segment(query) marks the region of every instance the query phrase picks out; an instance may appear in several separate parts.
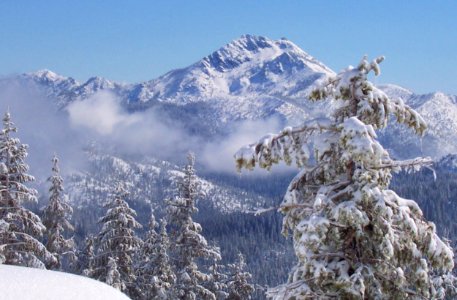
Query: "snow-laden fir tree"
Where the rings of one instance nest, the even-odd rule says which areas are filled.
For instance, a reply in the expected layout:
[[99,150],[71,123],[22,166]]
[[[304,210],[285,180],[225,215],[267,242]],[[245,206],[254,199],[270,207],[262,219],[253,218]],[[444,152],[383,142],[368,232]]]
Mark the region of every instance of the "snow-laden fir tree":
[[159,234],[157,233],[156,229],[159,225],[155,218],[153,209],[151,207],[151,215],[148,228],[142,245],[138,252],[138,260],[136,268],[137,284],[137,289],[138,293],[142,299],[152,299],[152,297],[155,293],[155,279],[154,281],[155,265],[151,263],[155,254],[155,247],[157,244],[159,238]]
[[141,299],[170,299],[170,289],[175,280],[175,276],[171,268],[168,255],[169,245],[168,235],[166,229],[166,222],[163,218],[160,225],[160,235],[155,230],[159,225],[155,220],[153,213],[152,212],[148,231],[142,247],[140,251],[140,262],[137,274],[139,288],[138,288]]
[[58,164],[59,160],[55,154],[52,160],[52,175],[47,179],[51,184],[49,191],[49,201],[43,212],[43,223],[46,228],[45,236],[46,238],[46,248],[57,257],[57,261],[54,265],[46,266],[51,269],[67,269],[76,262],[75,245],[73,238],[67,238],[64,236],[73,233],[74,229],[70,221],[73,210],[71,206],[67,202],[67,198],[64,194],[63,179],[60,175],[60,170]]
[[176,276],[172,269],[168,253],[170,252],[170,244],[167,231],[166,229],[167,225],[167,221],[165,219],[161,219],[160,224],[160,235],[158,240],[154,248],[154,252],[155,254],[151,262],[155,267],[154,269],[155,289],[157,293],[154,299],[171,299],[171,289],[176,280]]
[[[217,300],[222,300],[227,299],[228,295],[227,288],[228,288],[227,284],[228,276],[225,272],[225,266],[220,264],[218,259],[214,259],[212,264],[209,268],[209,279],[207,284],[207,288],[215,295]],[[220,250],[218,249],[215,251],[220,252]]]
[[202,229],[201,225],[193,221],[192,216],[197,211],[196,204],[196,199],[198,195],[198,185],[195,174],[194,166],[195,158],[193,154],[188,154],[188,163],[183,170],[184,176],[177,179],[177,183],[178,195],[172,199],[168,201],[168,215],[172,231],[171,235],[173,240],[175,252],[174,262],[176,277],[176,281],[172,288],[173,299],[215,299],[215,295],[210,291],[204,287],[205,283],[209,279],[208,275],[200,271],[197,263],[197,259],[202,259],[207,260],[216,258],[220,260],[220,254],[213,248],[208,245],[206,240],[201,234]]
[[16,265],[40,268],[45,268],[45,264],[54,264],[56,259],[39,240],[46,229],[38,216],[29,210],[23,207],[23,202],[36,202],[36,192],[34,189],[27,187],[27,183],[34,180],[33,176],[26,174],[29,168],[25,161],[28,146],[21,143],[19,139],[11,136],[17,130],[11,119],[10,114],[6,113],[3,119],[3,128],[0,133],[0,261],[6,264]]
[[425,220],[420,208],[414,201],[403,199],[388,188],[392,171],[417,169],[432,162],[429,158],[420,158],[404,161],[393,160],[377,140],[375,130],[385,128],[391,115],[400,123],[404,124],[421,136],[424,132],[426,125],[420,115],[400,100],[391,99],[366,79],[369,73],[379,74],[380,57],[369,63],[365,57],[357,67],[350,67],[315,89],[310,96],[313,101],[329,100],[336,106],[332,118],[308,121],[302,127],[286,128],[278,134],[267,135],[256,143],[240,149],[235,156],[239,168],[252,169],[256,164],[267,169],[282,160],[289,164],[294,160],[302,170],[290,184],[280,209],[284,216],[284,233],[291,232],[298,263],[292,271],[287,283],[269,290],[268,296],[275,299],[302,299],[306,298],[333,299],[439,299],[445,298],[445,291],[452,286],[453,252],[448,243],[437,236],[434,224]]
[[237,261],[234,263],[229,265],[231,272],[229,280],[227,284],[229,294],[227,299],[232,300],[240,300],[251,299],[251,295],[255,290],[254,285],[250,282],[252,277],[250,273],[246,271],[246,265],[244,257],[241,253],[238,253]]
[[131,295],[135,295],[136,278],[134,269],[133,258],[138,250],[141,246],[142,242],[135,234],[135,229],[143,227],[135,220],[136,212],[130,208],[125,199],[128,194],[121,184],[117,184],[112,199],[107,202],[105,206],[107,210],[105,216],[101,217],[99,221],[102,225],[102,229],[98,236],[97,248],[93,271],[91,277],[106,282],[111,281],[109,273],[110,269],[115,275],[114,265],[110,267],[107,262],[116,263],[116,269],[119,273],[121,291]]
[[83,275],[91,278],[94,271],[95,255],[95,237],[92,235],[88,235],[84,240],[84,247],[81,252],[80,250],[77,255],[78,261],[78,269],[79,273]]
[[116,258],[110,257],[108,259],[107,268],[106,283],[111,286],[121,291],[125,291],[127,287],[126,286],[125,282],[121,279],[121,275],[118,269],[118,267],[116,262]]

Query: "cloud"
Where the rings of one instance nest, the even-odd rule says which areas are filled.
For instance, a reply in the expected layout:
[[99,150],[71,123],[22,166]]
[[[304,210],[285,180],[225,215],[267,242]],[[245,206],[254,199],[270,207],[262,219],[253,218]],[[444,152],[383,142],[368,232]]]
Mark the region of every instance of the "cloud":
[[210,171],[234,173],[235,171],[235,162],[233,157],[236,151],[245,145],[247,145],[257,141],[263,136],[269,133],[276,133],[280,131],[283,126],[279,119],[274,117],[264,120],[244,121],[233,124],[233,128],[232,133],[215,141],[205,144],[201,153],[203,162]]
[[172,159],[179,155],[183,155],[188,151],[196,148],[197,143],[196,138],[189,136],[178,121],[171,123],[164,119],[162,115],[153,108],[144,111],[129,113],[122,107],[121,102],[116,96],[111,93],[105,92],[100,92],[85,100],[76,102],[69,105],[67,109],[70,123],[75,130],[85,130],[87,134],[91,134],[94,139],[115,147],[117,152],[122,154],[145,155],[151,155],[166,159]]
[[68,119],[64,113],[58,112],[52,99],[49,99],[43,94],[36,89],[30,87],[24,88],[22,86],[13,84],[7,84],[0,87],[0,116],[3,118],[4,113],[9,110],[11,114],[12,120],[16,125],[18,132],[14,136],[18,137],[22,142],[29,145],[28,156],[26,161],[30,166],[30,173],[36,177],[38,181],[42,181],[51,174],[51,159],[55,152],[60,158],[62,172],[70,172],[76,170],[80,170],[84,168],[86,161],[81,150],[84,143],[87,139],[81,132],[73,130],[68,123]]
[[262,136],[270,132],[278,132],[283,126],[279,119],[273,117],[265,120],[251,121],[243,121],[230,124],[229,134],[209,140],[190,134],[185,130],[185,124],[177,120],[170,120],[153,108],[143,111],[131,113],[126,112],[117,98],[112,93],[100,92],[86,100],[71,104],[68,108],[70,122],[75,129],[89,130],[99,140],[115,146],[118,152],[125,154],[153,156],[173,161],[182,161],[188,151],[196,153],[198,162],[205,167],[206,171],[214,172],[235,173],[235,163],[233,157],[234,153],[242,146],[256,141]]
[[107,135],[112,134],[115,128],[121,126],[123,127],[128,126],[141,120],[137,115],[131,115],[123,111],[116,97],[111,92],[100,91],[88,99],[71,103],[67,109],[69,113],[71,124],[75,127],[84,127],[93,130],[102,135]]
[[119,99],[111,93],[102,91],[85,100],[73,102],[63,111],[57,111],[54,101],[36,90],[11,87],[0,89],[0,113],[10,109],[13,120],[19,129],[18,136],[22,142],[30,145],[28,162],[32,165],[30,173],[43,180],[50,175],[50,159],[55,151],[61,159],[62,171],[67,173],[84,170],[88,163],[82,149],[94,140],[105,149],[113,150],[118,154],[133,155],[137,157],[149,156],[176,162],[184,162],[187,151],[193,151],[197,156],[197,162],[210,172],[222,172],[235,174],[234,153],[242,146],[256,141],[269,132],[278,132],[283,126],[277,118],[258,121],[246,121],[229,124],[229,134],[209,140],[188,133],[185,122],[170,118],[154,108],[138,112],[128,112],[123,108]]

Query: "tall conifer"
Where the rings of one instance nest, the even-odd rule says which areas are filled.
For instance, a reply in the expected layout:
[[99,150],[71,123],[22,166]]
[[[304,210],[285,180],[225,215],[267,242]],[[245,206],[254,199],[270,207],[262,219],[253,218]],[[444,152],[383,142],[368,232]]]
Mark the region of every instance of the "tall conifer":
[[434,224],[425,220],[421,210],[416,202],[402,198],[388,188],[393,173],[402,169],[412,170],[431,163],[430,158],[419,158],[403,161],[394,160],[378,141],[375,130],[385,128],[391,115],[421,136],[425,132],[426,124],[419,114],[400,100],[391,99],[367,79],[371,71],[376,75],[380,74],[379,64],[384,58],[380,57],[369,63],[365,57],[357,67],[350,67],[316,88],[309,97],[314,101],[329,101],[335,108],[332,119],[309,120],[304,125],[294,128],[288,127],[278,134],[267,135],[258,142],[240,149],[235,156],[239,167],[250,169],[257,165],[267,169],[282,160],[289,164],[294,160],[302,170],[290,184],[280,209],[284,216],[284,232],[292,234],[298,263],[291,272],[288,283],[269,290],[268,295],[275,299],[443,299],[447,290],[455,280],[451,273],[454,266],[453,252],[448,243],[437,236]]
[[0,261],[6,264],[43,268],[48,264],[53,265],[56,261],[56,259],[39,240],[45,230],[45,227],[38,216],[30,210],[23,207],[23,202],[36,202],[36,191],[28,187],[27,183],[32,182],[35,178],[27,173],[29,168],[25,161],[28,154],[27,151],[28,146],[21,143],[19,139],[12,137],[12,133],[16,132],[17,130],[11,119],[10,113],[5,113],[3,120],[3,128],[0,133]]

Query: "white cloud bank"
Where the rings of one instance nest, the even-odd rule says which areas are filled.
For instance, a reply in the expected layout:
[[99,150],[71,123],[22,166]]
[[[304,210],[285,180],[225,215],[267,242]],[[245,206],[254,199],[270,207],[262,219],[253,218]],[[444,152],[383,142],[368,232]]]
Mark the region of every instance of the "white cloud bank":
[[235,152],[243,146],[258,141],[263,136],[271,132],[274,133],[279,131],[281,127],[280,121],[274,117],[266,120],[250,121],[244,121],[236,124],[233,129],[232,133],[228,136],[222,138],[213,142],[205,144],[201,152],[202,160],[206,167],[213,171],[228,172],[235,172],[235,165],[234,156]]
[[130,154],[154,155],[161,158],[178,160],[185,157],[186,152],[191,151],[196,153],[198,161],[204,165],[209,171],[235,173],[234,153],[242,146],[256,141],[262,136],[270,132],[277,132],[282,128],[281,123],[276,117],[265,120],[240,122],[233,125],[229,135],[211,141],[207,141],[195,136],[191,136],[185,131],[184,126],[179,120],[164,120],[160,114],[153,108],[145,111],[129,113],[124,110],[119,100],[112,94],[105,92],[100,92],[86,100],[73,103],[67,108],[73,128],[78,129],[88,130],[112,144],[114,144],[119,151]]
[[11,112],[12,118],[19,130],[17,135],[22,142],[30,145],[28,162],[31,166],[30,173],[43,180],[50,175],[51,157],[56,152],[61,159],[62,171],[66,172],[85,169],[86,160],[82,150],[91,141],[99,141],[123,154],[144,155],[175,161],[184,161],[187,151],[196,152],[198,162],[204,165],[208,171],[235,173],[234,153],[242,146],[256,141],[262,136],[270,132],[277,132],[282,128],[279,120],[273,118],[261,121],[248,121],[232,124],[230,134],[210,141],[189,134],[185,129],[185,123],[180,120],[171,120],[153,108],[145,111],[129,113],[122,106],[119,99],[109,92],[100,92],[87,99],[71,103],[65,111],[57,112],[53,101],[37,91],[26,90],[12,87],[8,89],[0,89],[0,111],[1,117],[8,108]]
[[180,126],[178,122],[169,124],[163,120],[161,115],[153,109],[139,112],[129,113],[124,110],[119,100],[113,94],[105,92],[101,92],[96,94],[88,99],[70,104],[67,109],[69,116],[70,123],[75,130],[83,130],[92,134],[95,139],[105,141],[115,146],[120,153],[134,154],[153,155],[168,159],[190,150],[194,150],[198,144],[195,138],[188,135]]
[[85,100],[74,102],[68,106],[68,110],[71,124],[75,127],[84,127],[93,130],[102,135],[111,135],[116,128],[128,126],[142,120],[136,115],[127,113],[123,111],[118,101],[111,93],[102,91]]

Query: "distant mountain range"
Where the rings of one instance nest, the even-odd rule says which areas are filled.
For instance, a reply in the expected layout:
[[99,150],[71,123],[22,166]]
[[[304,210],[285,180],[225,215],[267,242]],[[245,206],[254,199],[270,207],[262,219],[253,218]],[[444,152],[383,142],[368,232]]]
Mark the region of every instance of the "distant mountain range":
[[[170,118],[178,118],[188,121],[190,131],[194,134],[201,134],[209,137],[229,132],[232,123],[243,120],[255,120],[276,117],[286,124],[297,125],[303,120],[328,114],[331,110],[328,103],[311,103],[306,97],[312,85],[336,73],[287,39],[273,40],[261,36],[244,35],[188,67],[171,71],[155,79],[137,84],[122,84],[98,77],[93,77],[81,84],[72,78],[59,75],[47,70],[0,79],[0,87],[10,84],[33,86],[41,90],[61,109],[74,101],[83,101],[101,90],[112,92],[118,97],[129,111],[143,110],[152,107],[159,109]],[[457,97],[437,92],[423,95],[418,95],[411,91],[395,85],[379,86],[391,97],[400,98],[418,111],[428,123],[429,129],[422,139],[412,136],[411,132],[400,126],[391,126],[380,134],[382,142],[397,156],[401,157],[421,155],[427,155],[438,158],[450,153],[457,153]]]

